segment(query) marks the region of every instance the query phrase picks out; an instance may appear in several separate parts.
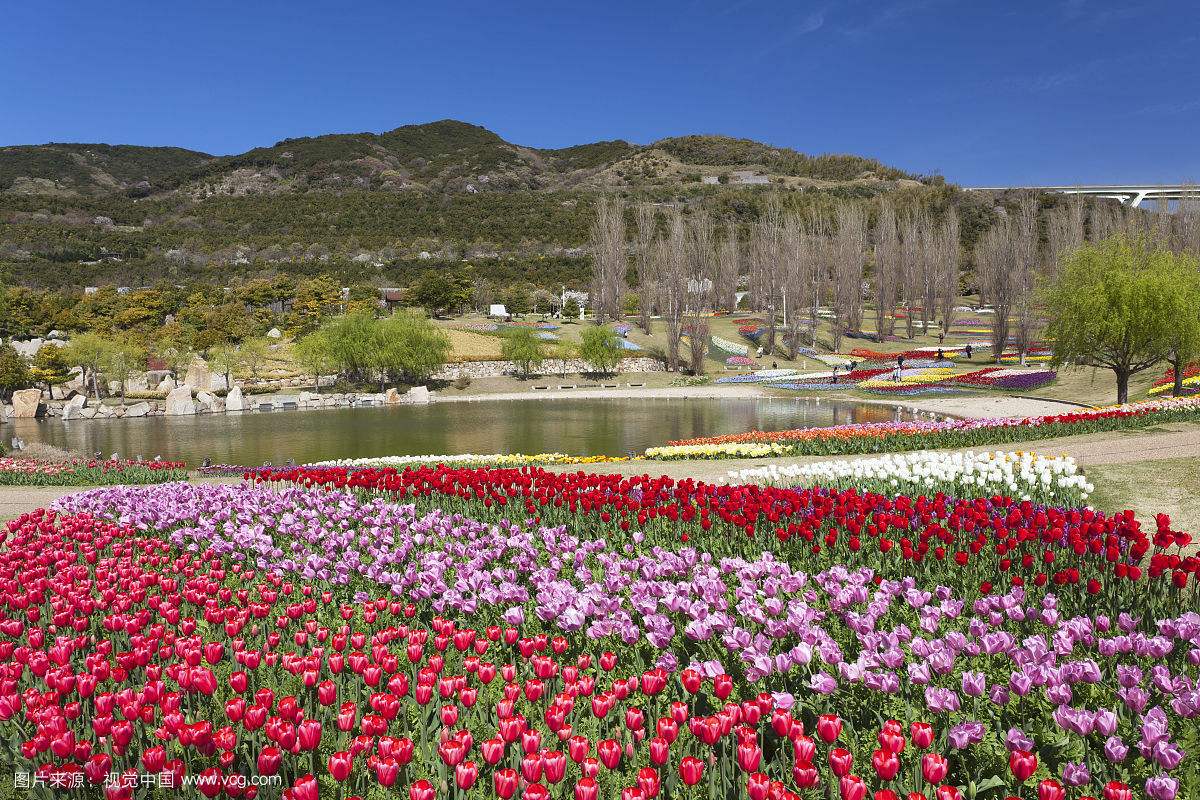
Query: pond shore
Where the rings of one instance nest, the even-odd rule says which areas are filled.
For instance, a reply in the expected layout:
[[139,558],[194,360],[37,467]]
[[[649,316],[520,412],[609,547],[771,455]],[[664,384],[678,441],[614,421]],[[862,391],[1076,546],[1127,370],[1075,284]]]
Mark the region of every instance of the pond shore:
[[593,388],[530,390],[519,392],[498,392],[459,396],[449,396],[434,392],[430,398],[434,403],[541,400],[600,399],[685,399],[810,398],[874,403],[891,406],[901,405],[922,411],[959,417],[980,418],[1019,416],[1024,417],[1066,413],[1079,406],[1061,401],[1004,395],[979,395],[975,396],[867,398],[848,393],[833,393],[771,392],[765,384],[706,384],[701,386]]

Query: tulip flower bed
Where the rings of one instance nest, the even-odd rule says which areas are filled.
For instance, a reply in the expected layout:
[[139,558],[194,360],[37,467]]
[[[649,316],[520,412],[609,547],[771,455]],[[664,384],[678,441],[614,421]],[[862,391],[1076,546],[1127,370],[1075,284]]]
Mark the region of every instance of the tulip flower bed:
[[1122,429],[1130,429],[1172,422],[1200,422],[1200,398],[1158,400],[1037,417],[1015,417],[872,423],[768,432],[758,431],[714,437],[675,441],[646,451],[646,458],[666,460],[697,457],[694,452],[703,452],[705,458],[743,457],[741,449],[753,444],[777,446],[783,455],[825,455],[893,452],[910,450],[979,447]]
[[940,494],[961,498],[986,498],[1003,495],[1047,505],[1082,507],[1094,488],[1080,471],[1073,457],[1041,457],[1034,453],[997,452],[955,453],[922,452],[883,456],[878,458],[802,464],[771,465],[728,472],[728,482],[735,484],[751,483],[785,487],[812,486],[841,489],[857,489],[878,494]]
[[[280,774],[292,799],[394,792],[417,798],[816,798],[979,797],[1069,798],[1135,790],[1160,800],[1196,796],[1195,757],[1200,624],[1188,571],[1162,567],[1185,540],[1163,519],[1151,542],[1130,517],[1065,511],[1001,499],[973,501],[710,485],[650,478],[442,468],[403,472],[299,469],[260,474],[328,489],[264,485],[109,487],[62,499],[63,517],[34,514],[10,524],[0,575],[18,588],[1,599],[0,664],[9,664],[9,683],[0,687],[0,726],[19,734],[15,762],[48,775],[72,771],[91,781],[128,770],[209,777],[208,795],[254,796],[253,777]],[[1157,566],[1131,571],[1148,554]]]
[[[1185,393],[1189,394],[1200,391],[1200,364],[1189,364],[1184,370],[1182,383],[1185,389]],[[1161,378],[1156,381],[1148,391],[1149,395],[1156,395],[1171,391],[1174,384],[1174,369],[1168,369]]]
[[37,486],[91,486],[121,484],[146,484],[185,480],[187,476],[186,466],[183,462],[115,460],[87,460],[81,459],[59,462],[0,457],[0,485]]
[[318,462],[309,465],[318,467],[323,466],[390,468],[401,469],[420,466],[431,466],[442,464],[457,466],[492,466],[503,467],[549,465],[580,465],[626,461],[627,458],[602,455],[576,456],[560,453],[522,454],[498,454],[410,455],[352,459]]

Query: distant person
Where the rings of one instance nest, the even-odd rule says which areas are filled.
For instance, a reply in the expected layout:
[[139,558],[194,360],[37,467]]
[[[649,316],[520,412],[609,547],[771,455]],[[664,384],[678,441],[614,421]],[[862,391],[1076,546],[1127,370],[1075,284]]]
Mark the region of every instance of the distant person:
[[838,367],[836,364],[832,366],[832,384],[836,385],[838,382]]
[[944,343],[945,336],[944,327],[939,333],[938,340],[940,345]]
[[972,346],[969,342],[965,347],[965,355],[968,360],[972,358],[972,354],[973,350]]
[[756,353],[756,357],[760,359],[761,359],[764,353],[763,349],[760,345],[757,349]]
[[773,361],[772,360],[771,367],[773,369],[778,369],[778,367],[777,362]]
[[902,376],[902,371],[904,367],[904,354],[898,354],[897,357],[896,381],[897,383],[901,382]]
[[943,348],[939,347],[937,351],[936,357],[938,361],[944,360],[945,356]]

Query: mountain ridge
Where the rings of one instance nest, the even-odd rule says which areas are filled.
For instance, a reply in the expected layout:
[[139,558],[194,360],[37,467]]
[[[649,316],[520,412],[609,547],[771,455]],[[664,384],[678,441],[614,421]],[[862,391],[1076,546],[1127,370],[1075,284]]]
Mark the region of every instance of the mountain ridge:
[[398,127],[384,132],[337,133],[285,139],[235,155],[217,156],[185,148],[75,143],[0,146],[0,191],[34,194],[102,196],[122,193],[135,198],[178,191],[198,200],[212,195],[347,190],[466,192],[619,188],[721,179],[730,170],[752,171],[775,183],[913,180],[913,175],[864,156],[831,154],[813,156],[789,148],[716,134],[669,137],[642,145],[618,139],[553,148],[538,148],[512,143],[483,126],[449,119]]

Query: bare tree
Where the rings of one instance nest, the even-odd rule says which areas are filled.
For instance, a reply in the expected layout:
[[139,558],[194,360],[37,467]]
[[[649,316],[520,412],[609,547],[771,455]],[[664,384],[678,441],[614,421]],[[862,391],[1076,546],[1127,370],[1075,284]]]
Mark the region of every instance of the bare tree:
[[856,332],[860,330],[863,312],[863,295],[862,286],[865,262],[866,228],[866,216],[862,204],[846,202],[839,205],[836,211],[836,230],[833,241],[834,269],[834,349],[840,349],[841,337],[845,332]]
[[814,282],[814,274],[818,267],[818,262],[813,249],[814,242],[809,236],[801,219],[792,215],[785,221],[780,240],[780,255],[783,280],[781,289],[784,313],[784,341],[788,360],[795,360],[801,345],[800,340],[807,326],[814,323],[806,311]]
[[591,230],[590,246],[594,260],[591,296],[591,301],[598,324],[607,320],[621,317],[627,267],[625,233],[624,206],[621,200],[601,195],[596,205],[596,219]]
[[654,207],[648,204],[641,204],[637,209],[634,259],[638,283],[637,291],[639,302],[639,326],[648,336],[651,332],[651,319],[656,289],[654,277],[654,252],[657,228],[657,215]]
[[934,240],[933,251],[933,259],[937,274],[939,314],[943,333],[949,330],[960,289],[960,227],[958,215],[954,208],[949,208],[946,212]]
[[1007,341],[1014,294],[1013,277],[1016,268],[1012,240],[1011,222],[1006,215],[983,234],[977,244],[975,258],[982,291],[993,308],[991,340],[994,358],[998,363]]
[[1051,275],[1056,274],[1063,257],[1081,247],[1085,241],[1085,224],[1086,210],[1083,198],[1079,195],[1072,195],[1064,202],[1059,204],[1049,215],[1047,223],[1048,234],[1047,272]]
[[876,339],[880,342],[893,333],[894,328],[899,276],[901,272],[901,260],[900,243],[895,210],[891,202],[885,199],[881,203],[875,228],[874,267],[874,283],[876,307]]
[[750,244],[750,290],[756,308],[764,313],[767,330],[763,350],[769,354],[773,352],[775,344],[781,277],[779,266],[780,250],[780,237],[783,224],[782,210],[776,201],[772,201],[762,218],[752,229]]
[[915,214],[910,214],[901,221],[901,290],[904,298],[902,306],[905,313],[905,330],[907,338],[912,339],[915,335],[915,316],[918,303],[922,302],[926,267],[922,226],[924,221]]
[[738,283],[741,275],[742,255],[737,226],[731,222],[726,225],[724,238],[719,247],[717,255],[717,273],[714,290],[714,304],[716,308],[732,312],[736,311]]
[[688,257],[688,232],[686,226],[678,212],[673,212],[670,217],[667,236],[656,240],[653,255],[654,282],[657,289],[656,304],[667,330],[667,366],[670,371],[678,371],[680,362],[679,348],[687,295]]
[[1010,280],[1016,314],[1016,330],[1017,346],[1021,365],[1025,366],[1028,349],[1032,344],[1038,324],[1034,307],[1034,297],[1038,275],[1039,253],[1039,220],[1037,198],[1029,192],[1022,199],[1015,225],[1011,228],[1014,272]]
[[692,216],[689,225],[689,269],[687,277],[687,330],[689,337],[690,363],[693,374],[700,375],[704,374],[704,360],[708,352],[709,324],[704,314],[714,290],[715,254],[713,243],[713,223],[709,214],[701,212]]

